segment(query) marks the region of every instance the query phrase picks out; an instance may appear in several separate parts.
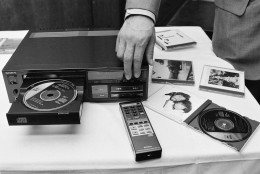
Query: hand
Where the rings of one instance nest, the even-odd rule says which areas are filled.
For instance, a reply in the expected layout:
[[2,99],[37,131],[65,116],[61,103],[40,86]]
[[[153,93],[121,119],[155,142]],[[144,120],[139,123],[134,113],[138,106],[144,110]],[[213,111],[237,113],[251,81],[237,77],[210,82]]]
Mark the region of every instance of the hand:
[[118,58],[123,60],[124,64],[124,71],[126,79],[131,79],[132,75],[132,67],[133,65],[134,75],[137,78],[141,75],[141,64],[145,53],[148,62],[151,66],[153,63],[153,58],[155,39],[155,32],[154,25],[153,21],[149,18],[144,16],[131,16],[126,19],[118,35],[116,45],[116,50]]

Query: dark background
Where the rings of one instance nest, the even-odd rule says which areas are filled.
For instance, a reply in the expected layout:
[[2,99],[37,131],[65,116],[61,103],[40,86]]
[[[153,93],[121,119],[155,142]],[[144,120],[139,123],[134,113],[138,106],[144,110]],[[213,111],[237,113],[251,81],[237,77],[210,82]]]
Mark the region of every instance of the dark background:
[[[98,28],[119,29],[123,23],[125,0],[0,0],[0,30],[46,30],[65,29]],[[213,29],[214,6],[212,2],[185,0],[162,0],[160,9],[156,25],[161,26],[173,25],[174,26],[200,26],[210,35]]]

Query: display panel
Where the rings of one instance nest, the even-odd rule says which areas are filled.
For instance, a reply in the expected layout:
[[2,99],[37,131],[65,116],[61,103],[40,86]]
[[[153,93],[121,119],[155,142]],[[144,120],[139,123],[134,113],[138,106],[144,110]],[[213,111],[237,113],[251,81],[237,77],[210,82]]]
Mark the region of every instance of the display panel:
[[123,78],[124,72],[122,71],[89,71],[88,74],[88,80],[103,80],[112,79],[121,80]]

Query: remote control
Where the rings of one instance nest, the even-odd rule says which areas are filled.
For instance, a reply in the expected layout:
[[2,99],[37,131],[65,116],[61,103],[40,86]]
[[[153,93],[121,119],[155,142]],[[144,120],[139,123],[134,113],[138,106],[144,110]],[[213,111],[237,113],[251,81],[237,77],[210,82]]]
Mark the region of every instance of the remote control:
[[127,102],[119,103],[123,118],[130,142],[131,142],[133,152],[134,152],[136,162],[137,161],[147,160],[150,159],[159,158],[161,157],[162,149],[156,136],[148,117],[142,104],[141,101],[136,101],[134,102]]

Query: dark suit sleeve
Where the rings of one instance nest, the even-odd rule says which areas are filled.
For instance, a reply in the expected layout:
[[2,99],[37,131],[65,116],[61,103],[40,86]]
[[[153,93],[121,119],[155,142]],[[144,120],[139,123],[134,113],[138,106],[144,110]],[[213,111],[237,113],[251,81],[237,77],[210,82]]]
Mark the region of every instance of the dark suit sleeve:
[[143,9],[151,11],[153,13],[157,16],[158,14],[159,9],[161,0],[126,0],[126,4],[125,9]]

